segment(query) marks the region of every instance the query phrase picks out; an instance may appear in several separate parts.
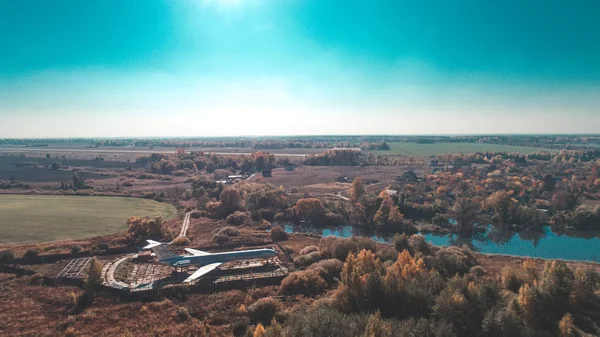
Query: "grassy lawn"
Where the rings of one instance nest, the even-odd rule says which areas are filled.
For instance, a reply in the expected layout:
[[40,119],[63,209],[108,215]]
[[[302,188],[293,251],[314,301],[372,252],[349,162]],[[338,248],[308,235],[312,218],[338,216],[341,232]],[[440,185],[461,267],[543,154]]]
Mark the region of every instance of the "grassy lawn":
[[67,196],[7,195],[0,195],[0,243],[10,243],[39,242],[90,237],[110,234],[126,230],[126,220],[131,216],[162,216],[165,220],[172,218],[176,215],[176,209],[171,205],[150,200],[134,198]]
[[374,154],[381,155],[393,155],[416,156],[432,156],[440,154],[453,153],[458,153],[491,152],[514,152],[528,154],[543,151],[557,151],[553,150],[539,148],[492,144],[474,143],[445,143],[423,144],[400,142],[390,142],[389,145],[392,150],[386,151],[373,151]]

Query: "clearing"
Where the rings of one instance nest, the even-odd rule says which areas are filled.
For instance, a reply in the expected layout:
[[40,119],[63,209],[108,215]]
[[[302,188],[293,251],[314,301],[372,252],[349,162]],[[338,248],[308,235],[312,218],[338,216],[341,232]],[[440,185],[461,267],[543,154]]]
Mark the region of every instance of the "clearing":
[[150,200],[134,198],[110,197],[76,196],[32,195],[0,195],[0,244],[50,241],[91,237],[116,233],[126,229],[126,220],[132,216],[161,216],[166,220],[172,218],[176,215],[176,209],[171,205]]
[[488,152],[513,152],[527,154],[543,151],[554,152],[558,150],[531,147],[478,143],[444,143],[424,144],[400,142],[389,142],[390,150],[384,151],[372,151],[373,154],[382,155],[421,156],[432,156],[449,153],[461,153]]

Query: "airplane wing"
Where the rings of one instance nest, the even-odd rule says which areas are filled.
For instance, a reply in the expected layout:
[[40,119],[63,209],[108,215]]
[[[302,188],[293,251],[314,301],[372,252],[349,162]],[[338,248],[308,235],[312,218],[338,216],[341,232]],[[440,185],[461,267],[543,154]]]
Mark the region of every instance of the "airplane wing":
[[149,249],[162,245],[162,243],[152,240],[145,240],[150,244],[144,247],[142,248],[144,249]]
[[182,282],[186,283],[189,283],[212,271],[222,264],[223,263],[214,263],[202,267],[200,268],[185,280]]
[[185,251],[195,256],[198,256],[211,255],[211,253],[206,252],[189,248],[184,248]]

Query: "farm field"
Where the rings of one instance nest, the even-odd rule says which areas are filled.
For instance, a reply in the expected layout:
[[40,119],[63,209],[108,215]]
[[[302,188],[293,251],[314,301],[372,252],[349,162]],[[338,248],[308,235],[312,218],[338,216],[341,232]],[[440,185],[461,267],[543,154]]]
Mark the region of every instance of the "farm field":
[[0,244],[50,241],[68,239],[74,239],[111,234],[122,231],[126,228],[126,220],[131,216],[162,216],[165,220],[172,218],[176,215],[176,209],[171,205],[150,200],[133,198],[101,197],[93,197],[21,195],[0,195]]
[[419,156],[432,156],[449,153],[457,153],[492,152],[515,152],[524,154],[528,154],[543,151],[556,151],[556,150],[530,147],[477,143],[444,143],[424,144],[400,142],[391,142],[387,144],[392,148],[387,151],[371,151],[375,154],[380,155]]

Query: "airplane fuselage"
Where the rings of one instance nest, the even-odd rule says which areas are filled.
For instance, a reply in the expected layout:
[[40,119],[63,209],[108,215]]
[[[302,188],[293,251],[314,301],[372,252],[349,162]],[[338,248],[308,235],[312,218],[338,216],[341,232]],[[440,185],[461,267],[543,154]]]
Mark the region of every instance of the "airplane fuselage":
[[177,268],[181,268],[193,265],[202,266],[214,263],[224,263],[239,260],[265,259],[277,256],[277,253],[272,249],[266,249],[261,249],[216,253],[212,253],[208,255],[186,255],[173,257],[159,262],[167,264]]

